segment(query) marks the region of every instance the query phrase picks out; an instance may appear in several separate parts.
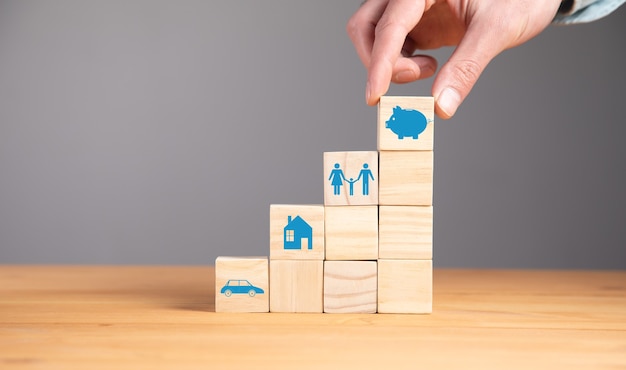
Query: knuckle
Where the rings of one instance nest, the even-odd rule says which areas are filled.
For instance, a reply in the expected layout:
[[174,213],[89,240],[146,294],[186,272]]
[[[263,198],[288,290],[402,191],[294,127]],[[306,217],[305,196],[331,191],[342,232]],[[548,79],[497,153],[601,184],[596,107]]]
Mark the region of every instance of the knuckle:
[[475,83],[478,79],[482,71],[482,68],[480,64],[472,60],[463,60],[453,65],[453,72],[462,88],[467,89],[471,88]]
[[346,31],[349,36],[353,39],[359,36],[359,35],[373,27],[370,25],[370,21],[364,16],[357,12],[350,18],[346,24]]
[[375,33],[377,37],[389,31],[393,31],[394,27],[398,27],[398,24],[389,19],[389,17],[382,17],[376,25],[375,29]]
[[346,30],[347,34],[351,37],[354,37],[357,33],[358,28],[360,23],[355,15],[351,17],[348,21],[346,25]]

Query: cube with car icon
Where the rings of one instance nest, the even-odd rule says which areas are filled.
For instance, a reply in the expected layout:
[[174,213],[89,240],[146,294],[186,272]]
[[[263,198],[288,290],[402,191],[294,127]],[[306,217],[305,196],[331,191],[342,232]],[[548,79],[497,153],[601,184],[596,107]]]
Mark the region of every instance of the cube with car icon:
[[215,312],[269,312],[269,264],[267,256],[261,257],[227,257],[221,256],[216,259],[215,270]]

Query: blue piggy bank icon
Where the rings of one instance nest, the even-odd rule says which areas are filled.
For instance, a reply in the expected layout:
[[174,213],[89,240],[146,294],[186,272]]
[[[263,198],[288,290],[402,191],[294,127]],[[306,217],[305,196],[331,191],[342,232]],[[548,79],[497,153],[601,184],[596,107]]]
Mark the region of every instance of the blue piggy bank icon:
[[389,129],[398,136],[398,139],[404,139],[404,137],[411,137],[415,140],[418,139],[419,134],[423,132],[430,121],[420,111],[409,109],[404,109],[399,106],[393,107],[393,112],[390,118],[385,123],[385,127]]

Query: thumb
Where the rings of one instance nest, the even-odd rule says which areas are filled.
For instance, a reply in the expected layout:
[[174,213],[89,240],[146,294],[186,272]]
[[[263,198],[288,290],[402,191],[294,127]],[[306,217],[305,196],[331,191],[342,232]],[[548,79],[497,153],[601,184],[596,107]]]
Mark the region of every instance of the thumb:
[[432,91],[435,101],[435,109],[438,116],[444,119],[452,117],[460,105],[467,96],[490,61],[503,50],[500,40],[488,29],[482,27],[470,26],[463,38],[449,59],[442,67],[433,84]]

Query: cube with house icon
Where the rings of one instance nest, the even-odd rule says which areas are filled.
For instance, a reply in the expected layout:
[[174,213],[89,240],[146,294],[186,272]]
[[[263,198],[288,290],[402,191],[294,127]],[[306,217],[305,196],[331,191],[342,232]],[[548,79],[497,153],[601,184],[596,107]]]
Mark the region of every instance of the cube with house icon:
[[270,205],[270,259],[313,260],[323,260],[325,253],[325,229],[324,220],[325,210],[324,206],[318,205]]

